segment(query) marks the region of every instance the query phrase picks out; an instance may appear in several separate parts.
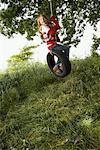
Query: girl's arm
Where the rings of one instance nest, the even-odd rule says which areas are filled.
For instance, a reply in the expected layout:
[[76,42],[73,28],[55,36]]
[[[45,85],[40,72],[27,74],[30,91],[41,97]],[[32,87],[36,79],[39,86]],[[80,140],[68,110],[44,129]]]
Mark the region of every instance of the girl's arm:
[[54,35],[55,35],[57,30],[60,29],[59,23],[58,22],[56,18],[54,17],[56,16],[53,16],[49,19],[54,23],[53,27],[50,28],[49,33],[49,34]]
[[56,18],[54,17],[56,16],[53,16],[49,19],[54,23],[54,27],[58,29],[60,29],[60,26]]

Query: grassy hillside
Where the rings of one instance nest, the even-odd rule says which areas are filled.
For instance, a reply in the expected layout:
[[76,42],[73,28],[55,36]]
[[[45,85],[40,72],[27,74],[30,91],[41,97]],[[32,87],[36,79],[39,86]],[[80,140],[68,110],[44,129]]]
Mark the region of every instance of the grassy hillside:
[[0,75],[0,120],[1,118],[0,127],[0,150],[99,150],[100,148],[100,57],[96,58],[88,58],[84,60],[76,60],[72,62],[72,72],[66,77],[62,79],[56,77],[51,73],[46,65],[36,64],[22,70],[18,70],[14,73],[7,73],[3,75]]

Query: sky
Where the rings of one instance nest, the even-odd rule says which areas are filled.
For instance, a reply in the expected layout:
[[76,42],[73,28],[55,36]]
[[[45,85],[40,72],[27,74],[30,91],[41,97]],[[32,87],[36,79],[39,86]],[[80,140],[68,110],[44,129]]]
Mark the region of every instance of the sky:
[[[29,41],[24,37],[19,34],[9,39],[3,35],[1,33],[0,36],[0,71],[2,71],[6,70],[7,66],[7,61],[12,55],[17,54],[21,51],[19,50],[25,46],[29,46],[35,44],[35,45],[39,43],[40,43],[40,41],[38,37],[35,37],[34,41]],[[71,47],[70,52],[70,59],[74,59],[77,58],[79,59],[84,58],[90,56],[90,51],[92,43],[93,34],[94,32],[92,27],[88,24],[86,27],[86,29],[84,33],[84,35],[81,39],[81,41],[79,45],[78,44],[77,48],[73,47]],[[40,61],[38,62],[46,63],[46,56],[48,52],[47,48],[46,47],[44,43],[43,45],[41,45],[37,48],[34,50],[33,48],[34,56],[33,54],[33,59],[35,62]],[[100,36],[100,21],[98,24],[98,29],[96,33],[94,33],[98,36]]]

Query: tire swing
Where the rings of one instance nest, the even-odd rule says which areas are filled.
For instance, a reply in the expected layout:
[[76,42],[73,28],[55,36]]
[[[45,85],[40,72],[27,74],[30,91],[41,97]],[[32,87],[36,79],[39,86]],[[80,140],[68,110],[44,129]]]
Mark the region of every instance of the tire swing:
[[[57,51],[59,50],[55,50],[54,52],[53,50],[51,54],[50,51],[47,55],[47,62],[48,66],[53,73],[57,76],[60,77],[64,77],[68,75],[71,71],[71,64],[67,56],[66,56],[64,51],[62,50]],[[61,61],[60,62],[58,66],[58,68],[59,72],[55,72],[53,69],[56,64],[58,64],[57,61]],[[50,2],[50,6],[51,16],[53,15],[52,4],[51,0],[47,0]]]
[[[47,63],[50,69],[56,76],[60,77],[64,77],[68,75],[71,71],[71,64],[69,60],[65,55],[64,51],[60,50],[62,51],[58,51],[52,52],[52,54],[49,52],[47,55]],[[55,65],[56,65],[58,60],[60,61],[59,65],[58,66],[59,72],[55,72],[53,69]]]

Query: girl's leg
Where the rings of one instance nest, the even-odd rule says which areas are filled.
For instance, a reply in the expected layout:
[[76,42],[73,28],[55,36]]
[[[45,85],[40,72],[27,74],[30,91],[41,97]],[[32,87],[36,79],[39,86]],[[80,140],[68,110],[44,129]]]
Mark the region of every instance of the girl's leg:
[[69,51],[70,47],[66,45],[62,45],[58,44],[52,49],[52,51],[59,50],[57,51],[62,50],[64,51],[67,58],[69,58]]
[[[61,50],[61,48],[59,44],[58,44],[51,50],[54,52]],[[58,58],[56,65],[61,63],[60,59]]]
[[[52,49],[52,51],[56,51],[57,50],[58,51],[63,50],[65,54],[65,55],[69,60],[69,51],[70,47],[66,45],[62,45],[58,44]],[[60,63],[60,59],[58,57],[57,64],[59,64]]]
[[[62,51],[63,50],[65,54],[66,57],[69,58],[69,47],[66,45],[62,45],[58,44],[51,50],[54,51]],[[63,67],[61,62],[59,58],[58,58],[57,62],[54,67],[54,69],[53,67],[54,72],[60,73],[61,71],[62,69],[63,71]]]
[[63,50],[64,50],[66,56],[69,60],[69,51],[70,47],[67,45],[60,45],[62,46],[58,46]]

